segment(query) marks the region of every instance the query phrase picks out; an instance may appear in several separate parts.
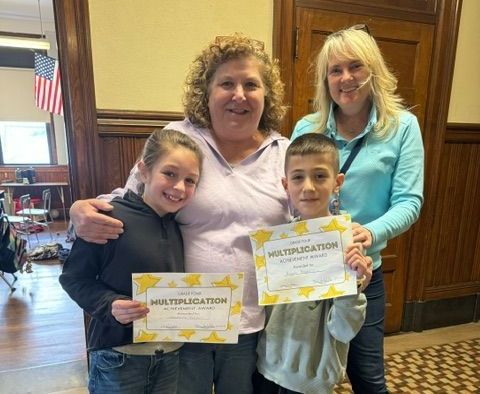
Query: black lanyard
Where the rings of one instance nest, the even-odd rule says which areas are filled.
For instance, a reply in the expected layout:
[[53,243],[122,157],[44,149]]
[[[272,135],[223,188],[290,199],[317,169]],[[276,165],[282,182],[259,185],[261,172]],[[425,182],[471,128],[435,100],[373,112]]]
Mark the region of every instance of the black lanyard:
[[359,151],[361,148],[362,143],[365,137],[365,135],[358,140],[352,149],[352,150],[349,156],[344,164],[340,170],[340,173],[346,174],[351,164],[357,155]]

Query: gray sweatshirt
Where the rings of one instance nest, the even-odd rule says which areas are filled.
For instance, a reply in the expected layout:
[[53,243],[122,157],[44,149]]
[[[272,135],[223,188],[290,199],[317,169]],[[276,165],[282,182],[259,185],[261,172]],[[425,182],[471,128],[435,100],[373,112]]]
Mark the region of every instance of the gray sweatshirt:
[[268,322],[259,340],[257,350],[258,356],[257,367],[260,373],[270,380],[287,389],[307,394],[317,394],[332,393],[335,385],[343,380],[346,366],[349,342],[357,333],[365,321],[366,299],[364,293],[323,301],[275,305],[268,312]]

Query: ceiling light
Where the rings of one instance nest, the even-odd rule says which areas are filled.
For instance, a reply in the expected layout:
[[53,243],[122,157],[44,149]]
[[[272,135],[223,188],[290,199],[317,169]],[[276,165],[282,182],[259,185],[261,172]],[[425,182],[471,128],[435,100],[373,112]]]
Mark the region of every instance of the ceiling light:
[[0,46],[6,47],[23,48],[35,49],[50,50],[50,43],[46,40],[41,39],[25,38],[20,37],[0,36]]

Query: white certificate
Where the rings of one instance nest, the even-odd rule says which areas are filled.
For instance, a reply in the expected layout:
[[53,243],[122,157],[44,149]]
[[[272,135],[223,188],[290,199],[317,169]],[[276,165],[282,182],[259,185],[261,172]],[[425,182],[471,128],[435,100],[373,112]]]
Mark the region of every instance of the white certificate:
[[134,321],[133,328],[134,342],[192,342],[215,343],[237,343],[242,303],[244,273],[217,273],[213,274],[187,273],[133,273],[132,278],[132,289],[133,299],[143,303],[151,310],[144,319]]
[[345,249],[352,241],[351,220],[349,215],[339,215],[313,219],[259,229],[249,233],[252,246],[256,270],[259,304],[264,305],[318,300],[357,294],[356,275],[345,263]]

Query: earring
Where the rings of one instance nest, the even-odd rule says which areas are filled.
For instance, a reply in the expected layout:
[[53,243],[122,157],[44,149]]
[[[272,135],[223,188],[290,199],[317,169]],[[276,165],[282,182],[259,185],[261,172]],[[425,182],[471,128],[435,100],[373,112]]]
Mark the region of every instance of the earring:
[[338,192],[334,192],[329,204],[329,210],[332,215],[339,215],[340,213],[340,205],[339,194]]

